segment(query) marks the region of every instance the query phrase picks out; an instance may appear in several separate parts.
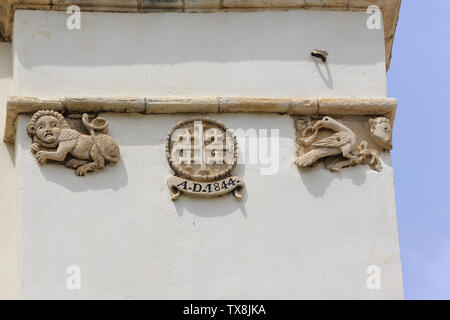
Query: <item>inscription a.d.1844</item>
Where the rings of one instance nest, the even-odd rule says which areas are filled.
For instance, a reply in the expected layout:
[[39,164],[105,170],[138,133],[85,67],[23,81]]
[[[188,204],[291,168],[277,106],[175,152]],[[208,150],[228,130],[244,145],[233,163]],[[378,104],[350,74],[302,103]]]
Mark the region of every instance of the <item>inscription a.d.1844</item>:
[[239,177],[234,176],[226,178],[222,180],[214,182],[197,182],[182,178],[174,176],[170,176],[168,179],[168,185],[171,191],[173,197],[177,198],[181,193],[185,193],[193,196],[204,197],[218,196],[226,194],[230,192],[236,192],[244,186],[244,184]]

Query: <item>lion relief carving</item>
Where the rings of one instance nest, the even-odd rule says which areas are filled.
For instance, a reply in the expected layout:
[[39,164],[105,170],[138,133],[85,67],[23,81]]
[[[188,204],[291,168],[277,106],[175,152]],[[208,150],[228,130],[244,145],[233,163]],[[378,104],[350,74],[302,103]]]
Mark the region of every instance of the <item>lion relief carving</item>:
[[96,118],[90,122],[87,114],[83,114],[82,119],[82,123],[89,133],[89,135],[78,131],[70,127],[63,115],[58,112],[50,110],[41,110],[34,114],[27,127],[27,132],[33,142],[31,146],[31,151],[39,164],[43,165],[50,161],[62,162],[66,167],[75,169],[75,174],[79,176],[83,176],[90,172],[103,169],[106,163],[117,163],[120,158],[120,152],[118,144],[111,136],[107,135],[108,129],[108,122],[102,118]]

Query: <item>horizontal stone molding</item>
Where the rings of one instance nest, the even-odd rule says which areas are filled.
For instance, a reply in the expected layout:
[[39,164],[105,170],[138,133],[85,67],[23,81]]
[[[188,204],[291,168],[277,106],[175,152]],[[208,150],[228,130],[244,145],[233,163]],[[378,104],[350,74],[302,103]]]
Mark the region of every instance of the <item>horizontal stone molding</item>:
[[15,140],[18,114],[31,114],[40,110],[53,110],[63,113],[105,113],[109,112],[120,113],[161,114],[192,113],[225,113],[229,112],[268,113],[298,115],[381,115],[389,119],[393,125],[397,104],[397,100],[393,98],[327,98],[300,97],[296,98],[235,98],[231,97],[179,98],[78,98],[42,99],[34,97],[8,97],[7,106],[4,142],[13,144]]
[[370,6],[375,5],[379,6],[383,13],[386,60],[386,68],[388,69],[390,64],[393,40],[398,20],[401,0],[73,0],[0,0],[0,40],[7,41],[11,40],[14,11],[22,9],[65,11],[69,5],[78,5],[83,11],[98,12],[131,12],[137,13],[160,12],[202,12],[235,11],[280,10],[322,10],[345,11],[365,11]]

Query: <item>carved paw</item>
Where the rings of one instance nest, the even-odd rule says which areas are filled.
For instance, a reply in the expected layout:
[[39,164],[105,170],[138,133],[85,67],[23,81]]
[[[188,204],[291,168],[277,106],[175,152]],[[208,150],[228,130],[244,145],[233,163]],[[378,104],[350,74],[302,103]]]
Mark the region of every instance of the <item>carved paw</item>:
[[88,170],[88,168],[84,166],[82,166],[77,169],[76,168],[75,174],[78,176],[85,176],[87,174]]
[[42,165],[46,164],[48,157],[47,159],[48,152],[44,151],[38,151],[35,156],[39,164]]
[[302,156],[301,156],[296,159],[295,164],[299,167],[308,167],[312,165],[315,161],[316,160],[308,157]]
[[30,148],[31,148],[31,152],[34,154],[36,154],[41,148],[41,146],[37,143],[33,143]]

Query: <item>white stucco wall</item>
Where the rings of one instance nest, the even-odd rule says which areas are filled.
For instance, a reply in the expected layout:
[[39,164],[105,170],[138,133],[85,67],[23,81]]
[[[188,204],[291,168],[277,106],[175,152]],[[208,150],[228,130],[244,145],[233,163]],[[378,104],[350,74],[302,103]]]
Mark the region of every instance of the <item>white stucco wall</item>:
[[[383,30],[369,30],[366,26],[367,13],[361,12],[340,12],[306,11],[189,14],[171,13],[136,14],[81,13],[81,30],[69,30],[66,26],[67,13],[59,12],[16,11],[14,27],[14,91],[16,95],[49,97],[70,96],[225,96],[274,97],[321,96],[385,97],[386,91],[384,38]],[[314,49],[328,50],[329,54],[328,64],[324,65],[309,54]]]
[[[1,174],[0,183],[0,299],[12,299],[17,297],[17,278],[18,274],[17,239],[16,229],[17,225],[16,204],[16,171],[14,165],[14,147],[0,142],[0,170]],[[4,131],[5,118],[6,114],[6,97],[11,94],[12,56],[12,47],[10,43],[0,43],[0,132]]]
[[[240,202],[230,195],[215,199],[192,199],[184,196],[175,202],[171,201],[165,178],[172,173],[165,158],[164,144],[167,131],[186,116],[127,116],[107,114],[112,134],[121,145],[122,159],[116,166],[110,166],[103,172],[82,178],[75,176],[73,171],[58,165],[39,166],[29,151],[30,143],[25,127],[30,117],[21,116],[18,135],[19,191],[21,224],[21,298],[107,298],[200,299],[253,298],[266,299],[323,298],[402,298],[401,274],[396,221],[393,176],[390,155],[383,156],[384,169],[380,174],[367,167],[350,168],[337,175],[320,168],[300,172],[293,163],[296,150],[293,120],[288,116],[229,114],[209,115],[233,128],[280,129],[279,173],[264,177],[260,172],[262,165],[239,165],[234,172],[246,181],[245,198]],[[382,271],[382,290],[368,290],[366,268],[371,265],[379,265]],[[68,265],[79,265],[82,277],[81,290],[68,290],[66,285]]]
[[[252,114],[211,114],[231,128],[280,129],[279,173],[267,177],[260,174],[261,165],[240,165],[233,173],[243,177],[247,185],[243,202],[237,202],[232,196],[202,200],[183,197],[175,203],[170,200],[165,178],[171,173],[164,154],[164,141],[168,130],[178,121],[194,115],[107,115],[112,135],[120,142],[122,161],[100,173],[83,178],[76,177],[72,171],[57,165],[39,167],[29,151],[30,141],[25,132],[28,116],[21,116],[17,136],[18,193],[20,222],[20,298],[388,298],[402,298],[402,288],[391,161],[389,155],[383,155],[385,170],[379,174],[366,167],[348,169],[339,174],[332,174],[320,168],[300,172],[295,166],[295,134],[293,121],[289,116]],[[43,97],[84,96],[150,97],[155,96],[262,96],[266,97],[323,96],[385,97],[386,91],[383,30],[367,30],[364,13],[321,12],[309,11],[205,14],[114,14],[82,13],[82,30],[66,30],[65,13],[16,11],[14,33],[14,95]],[[66,286],[68,265],[81,266],[83,289],[71,291]],[[368,290],[366,268],[375,264],[382,269],[382,290]],[[330,54],[328,65],[323,65],[310,56],[311,49],[326,49]]]

